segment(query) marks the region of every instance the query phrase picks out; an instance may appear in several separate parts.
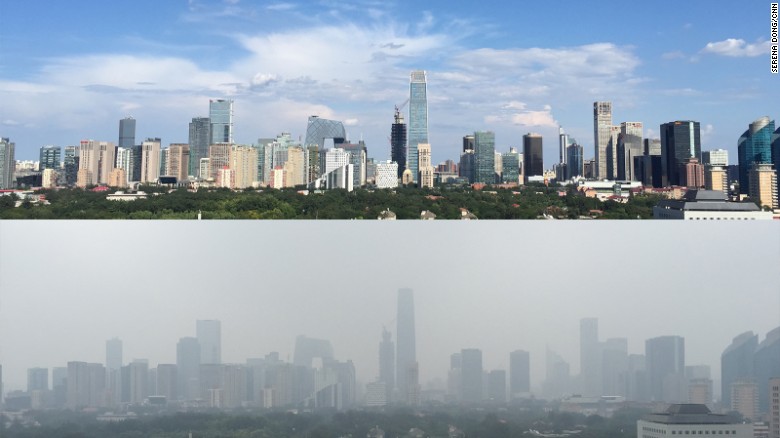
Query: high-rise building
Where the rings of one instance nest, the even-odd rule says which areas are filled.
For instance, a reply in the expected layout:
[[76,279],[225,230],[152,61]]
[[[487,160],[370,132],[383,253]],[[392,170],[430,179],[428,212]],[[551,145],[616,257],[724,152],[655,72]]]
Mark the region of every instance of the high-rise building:
[[474,183],[494,184],[496,182],[495,169],[495,134],[491,131],[478,131],[474,133],[474,157],[475,161],[474,176],[475,174]]
[[148,138],[142,143],[141,154],[141,172],[140,183],[156,183],[159,178],[160,162],[161,140],[158,138]]
[[201,354],[201,364],[221,364],[221,322],[218,320],[196,320],[196,334],[198,342],[200,346]]
[[98,408],[105,406],[105,391],[106,377],[104,365],[100,364],[81,362],[68,362],[67,375],[66,405],[69,409],[92,408]]
[[29,368],[27,371],[27,391],[29,395],[34,391],[48,391],[49,387],[48,379],[48,375],[49,371],[48,368]]
[[600,101],[593,104],[594,130],[594,140],[596,168],[596,174],[598,179],[608,179],[607,174],[607,150],[611,135],[612,121],[612,102]]
[[[257,149],[253,147],[241,145],[234,145],[231,149],[229,166],[234,172],[235,183],[233,187],[241,189],[245,188],[252,187],[253,183],[258,180],[257,173]],[[301,149],[299,163],[302,167],[302,150]],[[299,177],[302,177],[302,168],[300,170]]]
[[759,412],[768,414],[770,405],[769,391],[770,387],[767,383],[773,378],[780,376],[780,326],[768,332],[764,340],[757,347],[753,357],[754,375],[754,381],[758,384],[759,402]]
[[665,178],[665,186],[678,186],[683,184],[683,178],[684,166],[690,158],[701,159],[700,127],[699,122],[691,121],[675,121],[660,125],[663,174]]
[[390,141],[391,145],[391,161],[398,163],[397,178],[400,178],[407,165],[406,160],[407,128],[403,116],[398,107],[395,107],[394,122],[391,128],[391,137]]
[[110,172],[114,168],[115,160],[114,154],[116,152],[114,144],[110,142],[100,142],[92,140],[83,140],[80,142],[79,155],[79,170],[85,170],[86,180],[85,185],[107,184]]
[[515,148],[510,148],[509,152],[502,154],[502,162],[501,183],[508,183],[521,184],[520,176],[522,175],[521,168],[522,161],[520,155]]
[[682,401],[687,396],[681,392],[685,388],[684,381],[685,359],[684,338],[677,336],[662,336],[646,340],[645,346],[646,368],[650,395],[653,401],[676,402]]
[[730,388],[730,410],[738,412],[742,415],[744,419],[751,421],[758,421],[760,418],[758,408],[758,388],[756,382],[752,380],[739,380],[731,383]]
[[705,186],[704,175],[704,166],[695,158],[689,158],[684,166],[684,172],[681,172],[681,177],[685,177],[681,181],[681,185],[693,189],[703,188]]
[[135,145],[136,125],[136,120],[132,117],[127,117],[120,120],[119,122],[118,147],[126,148],[130,148]]
[[541,134],[529,133],[523,136],[523,150],[524,172],[525,180],[532,176],[541,176],[544,174],[543,159],[543,140]]
[[628,355],[628,342],[626,338],[610,338],[601,343],[601,361],[602,365],[601,374],[601,389],[600,393],[603,395],[622,396],[628,396],[627,378],[629,370]]
[[180,339],[177,344],[177,358],[176,362],[177,370],[177,387],[179,397],[186,400],[191,399],[196,399],[199,395],[199,372],[201,360],[201,350],[200,345],[197,339],[193,337],[186,337]]
[[178,399],[177,387],[178,383],[177,368],[176,364],[158,364],[156,371],[156,386],[157,390],[154,395],[165,396],[169,401]]
[[768,393],[770,402],[769,419],[770,426],[769,434],[769,438],[780,438],[780,377],[775,377],[770,379],[768,385],[769,389]]
[[416,350],[414,301],[413,290],[406,288],[398,289],[397,306],[396,353],[396,385],[400,394],[404,395],[408,394],[409,386],[411,383],[407,381],[407,377],[409,368],[417,363]]
[[507,400],[506,377],[506,370],[491,370],[488,375],[487,384],[487,392],[488,400],[495,403],[505,403]]
[[209,160],[209,175],[205,179],[211,178],[216,179],[220,169],[230,169],[230,161],[232,145],[229,143],[217,143],[209,145],[209,152],[208,156]]
[[46,169],[51,169],[58,170],[60,167],[60,162],[61,148],[57,146],[44,146],[40,148],[39,161],[39,170],[42,171]]
[[397,169],[399,164],[393,161],[387,161],[385,162],[378,162],[376,165],[376,178],[375,183],[377,188],[398,188],[398,178],[399,178]]
[[[305,143],[304,146],[308,148],[309,146],[316,145],[320,151],[325,148],[325,139],[332,139],[336,148],[340,143],[344,143],[346,139],[346,133],[342,122],[333,120],[323,119],[317,116],[310,116],[308,119]],[[277,141],[281,140],[277,137]],[[274,166],[278,163],[273,163]]]
[[198,167],[201,159],[208,157],[209,150],[208,149],[211,143],[210,120],[208,117],[194,117],[189,125],[189,139],[188,141],[190,153],[189,170],[188,174],[203,180],[208,179],[211,175],[201,175]]
[[123,363],[123,345],[121,340],[117,338],[113,338],[106,341],[106,363],[105,365],[107,370],[118,370],[122,367]]
[[475,183],[475,154],[473,149],[469,149],[461,154],[459,163],[458,168],[459,176],[466,179],[471,183]]
[[778,200],[778,191],[777,172],[772,164],[768,164],[754,163],[749,172],[749,192],[750,199],[757,203],[760,207],[767,207],[771,209],[776,209],[779,207]]
[[704,189],[709,190],[720,191],[728,195],[729,191],[728,174],[726,167],[714,165],[705,165],[704,172]]
[[713,149],[715,150],[702,151],[702,164],[706,165],[719,166],[727,167],[729,165],[728,158],[728,151],[724,149]]
[[418,166],[419,170],[418,181],[418,186],[422,188],[425,187],[433,187],[434,183],[434,169],[431,163],[431,149],[429,144],[425,143],[420,143],[418,146]]
[[530,394],[530,356],[529,352],[522,350],[517,350],[510,353],[509,380],[510,389],[509,394],[511,400],[520,396],[525,396]]
[[411,170],[413,177],[417,183],[419,169],[418,164],[418,144],[429,144],[428,131],[428,117],[427,88],[426,75],[425,71],[416,70],[411,72],[410,77],[410,90],[408,130],[407,168]]
[[583,147],[575,142],[574,142],[568,146],[566,150],[566,179],[570,179],[576,177],[582,177],[585,175],[584,170],[584,166]]
[[[338,145],[350,154],[349,163],[353,165],[353,174],[354,184],[359,187],[365,185],[366,181],[366,173],[367,149],[364,141],[362,140],[357,143],[350,143],[346,142]],[[429,149],[429,157],[430,155],[430,147]]]
[[379,376],[378,381],[385,384],[385,399],[389,404],[392,400],[392,396],[395,385],[395,346],[391,339],[391,333],[383,328],[382,340],[379,346]]
[[735,337],[732,342],[723,352],[721,356],[721,393],[722,401],[724,406],[731,406],[730,392],[731,384],[740,380],[747,380],[752,379],[754,375],[753,366],[753,357],[758,345],[758,336],[752,332],[745,332]]
[[67,186],[71,187],[76,184],[77,174],[79,167],[79,148],[76,146],[66,146],[64,150],[64,159],[63,159],[65,178],[65,182]]
[[477,403],[483,401],[483,377],[482,354],[481,350],[477,349],[463,349],[461,353],[461,400],[464,402]]
[[571,143],[568,134],[566,134],[561,126],[559,126],[559,164],[567,164],[567,148]]
[[221,143],[233,143],[233,100],[216,99],[218,100],[210,100],[209,107],[210,133],[211,137],[210,144]]
[[767,117],[761,117],[750,124],[748,130],[746,130],[738,140],[738,154],[739,176],[740,189],[742,193],[750,193],[750,172],[755,164],[769,164],[773,163],[772,150],[772,139],[775,128],[775,122]]
[[708,378],[697,378],[688,380],[688,394],[687,403],[711,405],[713,400],[712,387],[712,380]]
[[178,181],[186,180],[190,174],[189,171],[190,151],[190,147],[188,143],[173,143],[169,145],[168,151],[168,158],[166,161],[166,168],[164,174],[167,176],[171,176],[176,177]]
[[140,360],[136,359],[129,364],[127,366],[129,376],[129,396],[128,401],[132,404],[142,404],[150,394],[149,393],[149,368],[147,360]]
[[463,137],[463,151],[464,153],[468,151],[474,151],[475,147],[475,139],[473,135],[467,135]]
[[601,395],[602,384],[601,379],[602,375],[601,350],[601,346],[598,337],[598,318],[584,318],[580,320],[580,375],[582,391],[586,395],[590,396]]
[[634,158],[639,157],[643,155],[643,124],[640,122],[622,122],[620,126],[620,135],[618,143],[617,160],[618,158],[617,169],[618,176],[617,179],[629,181],[638,181],[634,164]]

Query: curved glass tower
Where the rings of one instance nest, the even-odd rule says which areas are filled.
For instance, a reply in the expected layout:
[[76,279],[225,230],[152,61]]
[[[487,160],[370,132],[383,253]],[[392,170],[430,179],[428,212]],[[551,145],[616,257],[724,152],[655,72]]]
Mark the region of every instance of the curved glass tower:
[[333,139],[334,144],[344,143],[346,136],[344,127],[342,122],[338,121],[319,118],[318,116],[309,116],[306,134],[305,146],[317,145],[321,151],[324,146],[325,139]]
[[743,193],[749,193],[749,176],[750,168],[755,164],[768,164],[772,163],[772,139],[775,128],[775,121],[770,121],[769,117],[761,117],[749,125],[749,129],[743,133],[738,142],[738,163],[740,190]]
[[428,144],[428,117],[426,72],[421,70],[411,71],[410,82],[409,117],[408,124],[408,141],[407,168],[411,170],[414,181],[417,182],[419,169],[418,154],[418,144]]

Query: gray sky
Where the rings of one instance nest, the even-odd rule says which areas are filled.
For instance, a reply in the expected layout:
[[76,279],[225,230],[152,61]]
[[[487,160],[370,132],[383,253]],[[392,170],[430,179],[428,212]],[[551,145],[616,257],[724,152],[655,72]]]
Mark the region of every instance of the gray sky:
[[737,334],[751,329],[762,337],[780,322],[780,223],[707,223],[615,221],[482,221],[478,222],[276,221],[238,222],[0,221],[0,358],[6,390],[26,388],[26,368],[65,366],[68,360],[105,362],[104,341],[115,336],[124,341],[124,362],[143,357],[152,365],[175,362],[175,345],[180,337],[195,335],[195,319],[221,319],[224,362],[239,362],[274,351],[291,360],[296,335],[330,339],[338,360],[353,359],[361,382],[371,381],[378,372],[378,348],[383,324],[395,334],[396,290],[401,287],[414,288],[421,383],[446,376],[450,354],[464,348],[482,348],[484,369],[506,368],[511,350],[524,349],[531,351],[533,387],[543,380],[545,344],[562,354],[576,374],[579,367],[579,318],[599,317],[599,338],[628,337],[630,353],[643,353],[646,338],[672,334],[685,336],[687,364],[710,364],[718,380],[720,353]]

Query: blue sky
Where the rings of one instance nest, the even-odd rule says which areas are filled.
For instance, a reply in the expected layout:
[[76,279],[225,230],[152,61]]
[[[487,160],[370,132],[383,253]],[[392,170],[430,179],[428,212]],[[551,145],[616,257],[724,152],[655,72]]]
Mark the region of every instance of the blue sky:
[[435,163],[458,157],[462,135],[478,130],[494,130],[499,152],[521,144],[523,133],[540,131],[545,137],[545,168],[557,160],[557,125],[562,125],[593,156],[592,101],[612,100],[614,122],[642,121],[647,137],[657,137],[659,123],[691,119],[701,122],[703,149],[726,148],[735,164],[737,138],[759,116],[778,117],[780,77],[769,72],[769,1],[541,2],[424,2],[358,1],[266,2],[242,0],[78,1],[7,0],[0,3],[0,101],[0,134],[17,143],[17,159],[36,159],[40,145],[73,145],[86,138],[117,142],[119,118],[131,115],[137,119],[137,139],[160,136],[165,144],[186,141],[190,118],[208,114],[208,98],[235,99],[235,141],[248,143],[283,132],[304,136],[307,117],[312,114],[344,120],[351,140],[366,139],[370,156],[386,160],[394,105],[407,99],[409,70],[428,70],[430,140]]

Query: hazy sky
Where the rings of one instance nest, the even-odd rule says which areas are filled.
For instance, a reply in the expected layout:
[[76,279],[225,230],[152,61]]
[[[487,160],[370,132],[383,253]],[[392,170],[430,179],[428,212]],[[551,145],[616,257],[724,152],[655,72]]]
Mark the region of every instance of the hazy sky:
[[378,373],[378,348],[383,324],[395,334],[396,293],[399,287],[412,287],[415,294],[418,357],[422,383],[434,378],[446,378],[450,354],[464,348],[482,348],[485,369],[506,368],[511,350],[524,349],[531,351],[532,386],[542,383],[545,345],[561,353],[576,374],[579,367],[579,318],[599,317],[600,338],[627,337],[630,353],[643,353],[646,338],[673,334],[685,336],[687,364],[712,364],[714,378],[719,378],[719,355],[737,334],[751,329],[762,337],[780,324],[780,228],[778,223],[589,222],[527,221],[434,222],[288,221],[236,222],[189,221],[151,222],[101,221],[19,222],[0,221],[0,361],[7,390],[26,387],[26,368],[64,366],[71,360],[105,362],[105,340],[115,336],[124,341],[124,362],[145,357],[152,365],[175,362],[175,345],[180,337],[195,335],[195,319],[222,320],[223,361],[243,363],[247,357],[260,357],[273,350],[291,361],[296,335],[330,339],[339,360],[353,359],[360,381],[370,382]]
[[546,168],[557,159],[557,127],[559,123],[586,148],[586,158],[593,156],[592,101],[613,100],[614,122],[643,121],[647,137],[658,137],[659,124],[675,120],[701,121],[703,149],[726,148],[735,163],[737,139],[753,120],[763,116],[776,117],[780,75],[770,75],[770,2],[762,0],[730,1],[561,1],[514,2],[333,0],[276,2],[239,0],[136,0],[128,3],[85,0],[77,2],[29,1],[0,1],[0,135],[16,141],[18,159],[37,159],[41,145],[73,145],[84,139],[118,141],[118,119],[131,115],[137,119],[137,142],[147,137],[161,137],[164,144],[187,141],[190,118],[207,115],[209,98],[235,99],[235,141],[248,144],[284,131],[304,136],[308,115],[344,120],[351,139],[365,138],[371,158],[388,159],[393,107],[408,98],[410,70],[428,70],[430,139],[434,163],[458,158],[462,135],[478,130],[494,130],[499,152],[520,144],[523,133],[543,133]]

